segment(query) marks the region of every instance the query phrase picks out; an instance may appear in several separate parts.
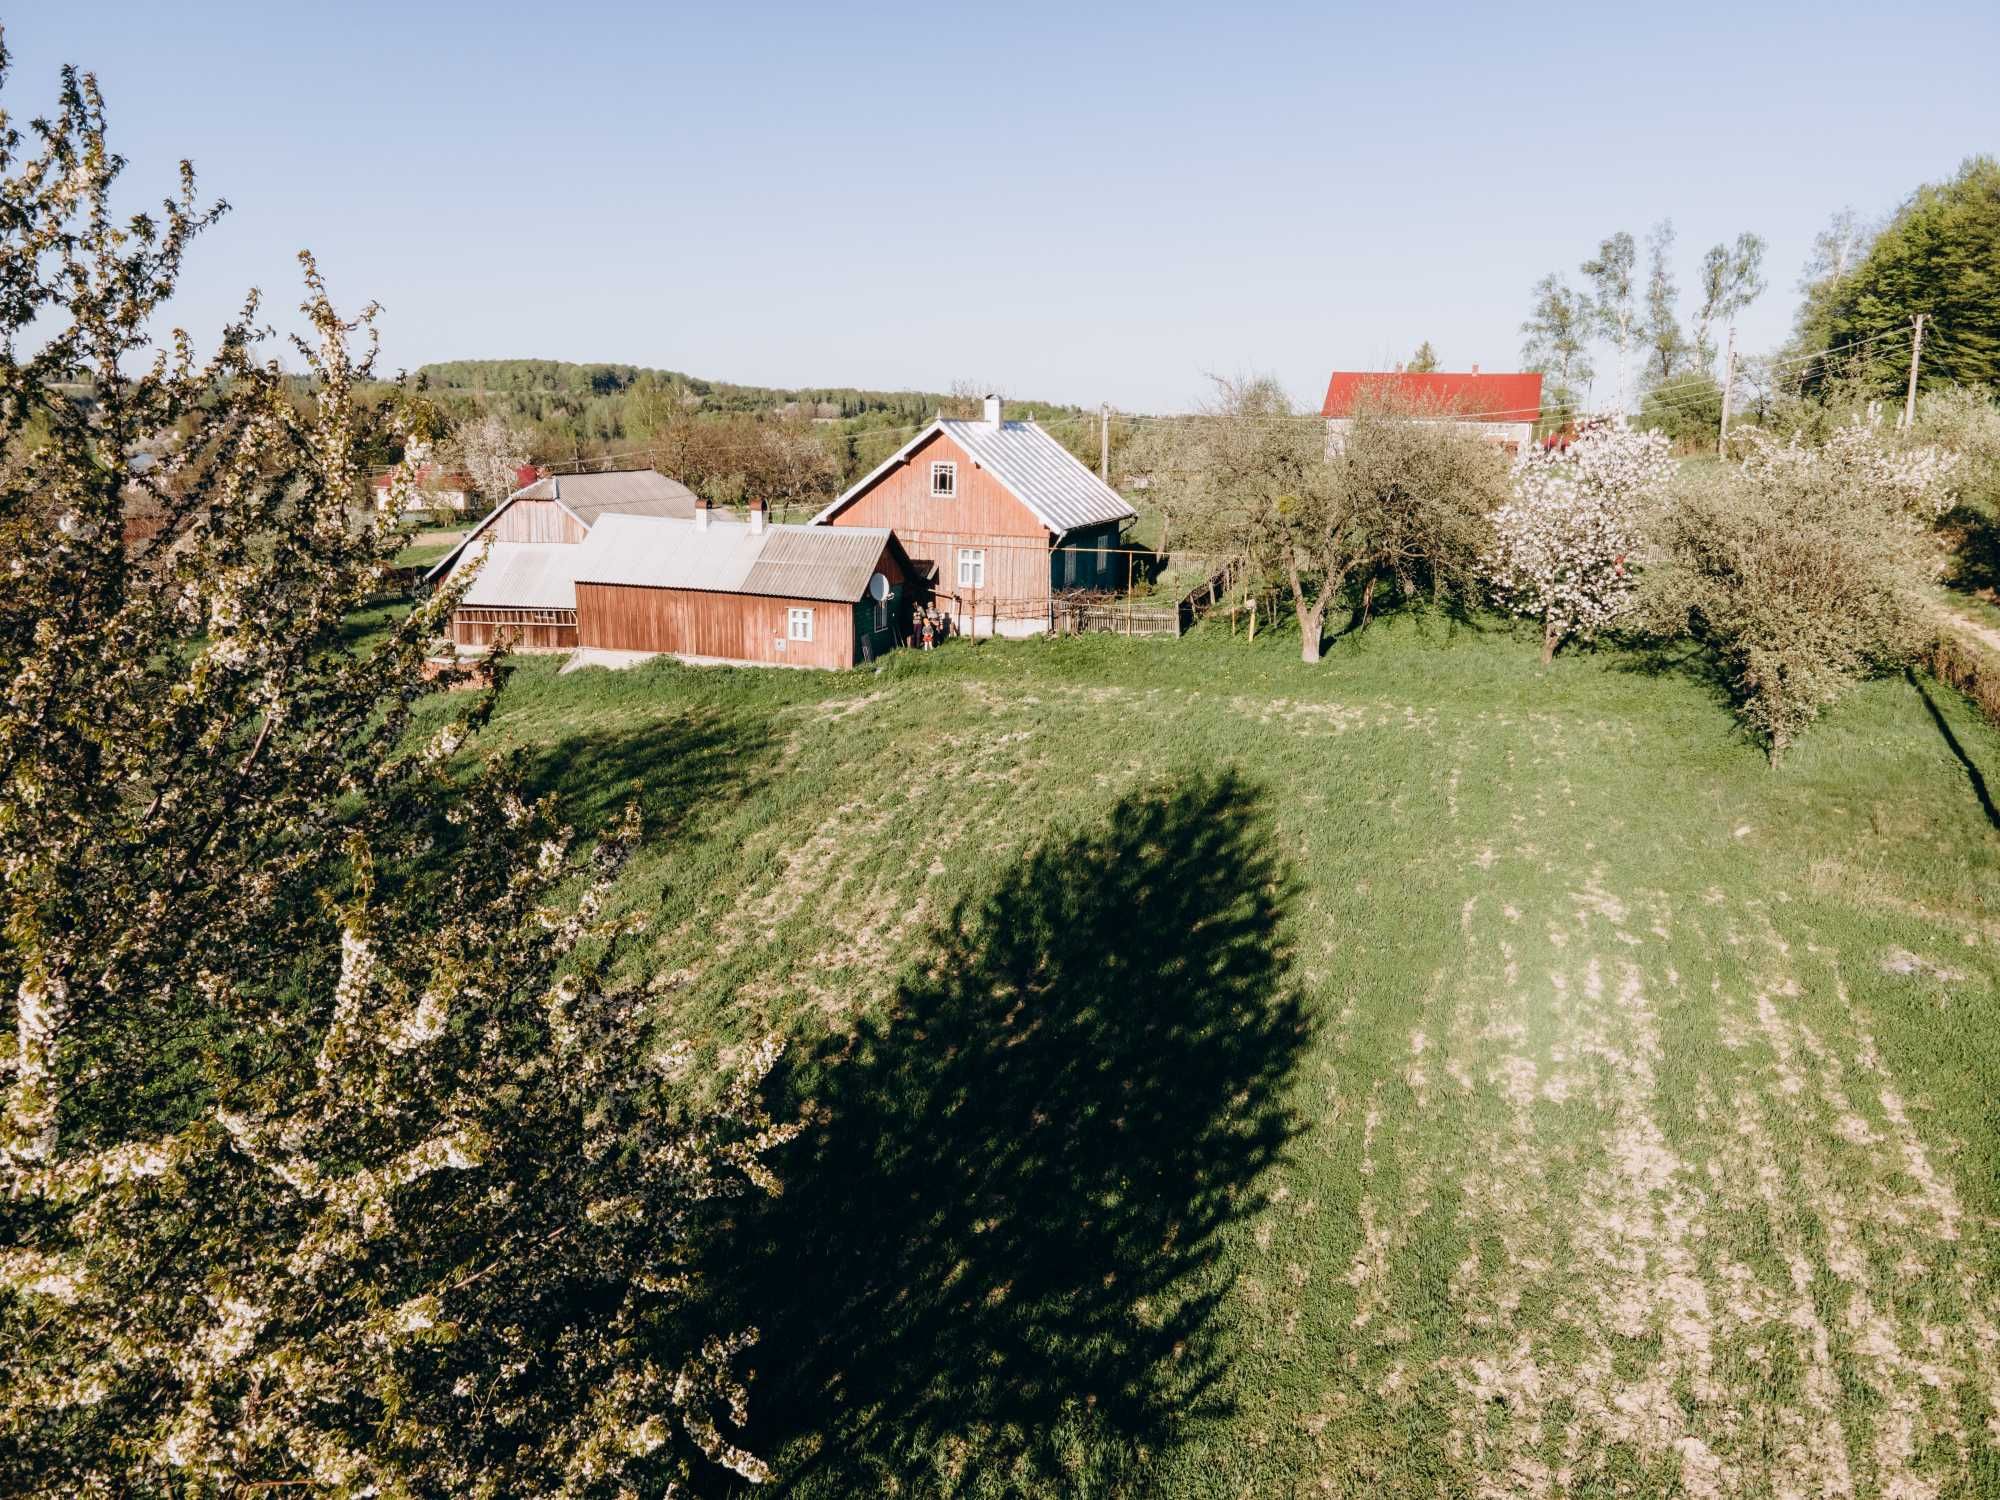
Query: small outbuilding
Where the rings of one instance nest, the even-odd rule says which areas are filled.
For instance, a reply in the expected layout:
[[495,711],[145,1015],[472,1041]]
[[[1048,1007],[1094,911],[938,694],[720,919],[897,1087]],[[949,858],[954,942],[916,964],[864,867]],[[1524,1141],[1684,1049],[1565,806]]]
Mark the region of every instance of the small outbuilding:
[[573,585],[578,646],[599,652],[672,654],[687,661],[843,669],[878,658],[905,638],[916,572],[897,538],[886,528],[770,525],[760,502],[752,502],[747,522],[721,521],[700,503],[690,519],[609,514],[599,519],[577,552]]

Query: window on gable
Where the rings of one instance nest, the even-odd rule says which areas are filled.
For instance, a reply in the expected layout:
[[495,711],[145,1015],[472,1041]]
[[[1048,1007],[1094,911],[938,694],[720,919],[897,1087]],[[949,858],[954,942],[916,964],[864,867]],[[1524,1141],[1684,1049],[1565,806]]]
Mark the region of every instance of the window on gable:
[[811,642],[814,638],[813,631],[814,611],[810,608],[795,608],[788,609],[788,639],[794,641]]
[[957,554],[957,580],[960,587],[979,588],[985,586],[986,553],[984,548],[959,548]]
[[937,461],[930,464],[930,493],[933,498],[955,498],[956,488],[957,464],[952,461]]

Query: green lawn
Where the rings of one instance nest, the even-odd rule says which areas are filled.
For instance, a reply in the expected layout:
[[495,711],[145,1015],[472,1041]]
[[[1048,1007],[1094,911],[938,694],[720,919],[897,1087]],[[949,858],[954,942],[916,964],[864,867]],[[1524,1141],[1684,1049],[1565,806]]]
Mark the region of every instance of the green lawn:
[[1289,640],[960,644],[847,675],[652,667],[556,677],[549,661],[526,663],[505,692],[490,740],[517,745],[587,827],[636,794],[657,830],[622,891],[652,922],[628,960],[670,1024],[723,1056],[767,1028],[791,1037],[781,1087],[810,1104],[811,1130],[777,1159],[787,1191],[739,1221],[714,1318],[759,1324],[752,1441],[795,1495],[1988,1495],[2000,1492],[2000,813],[2000,735],[1928,680],[1882,680],[1836,711],[1773,773],[1692,663],[1598,652],[1541,669],[1525,636],[1386,621],[1306,669]]

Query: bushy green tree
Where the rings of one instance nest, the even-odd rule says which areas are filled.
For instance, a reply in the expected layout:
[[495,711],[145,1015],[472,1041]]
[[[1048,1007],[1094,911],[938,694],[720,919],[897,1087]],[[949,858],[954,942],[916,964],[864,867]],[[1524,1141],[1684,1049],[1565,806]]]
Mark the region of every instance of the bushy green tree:
[[[429,715],[427,649],[453,599],[442,593],[357,654],[345,630],[402,540],[386,520],[353,521],[367,417],[343,322],[306,261],[306,409],[258,343],[254,299],[205,362],[178,331],[157,351],[153,336],[191,240],[207,223],[188,170],[158,215],[113,216],[114,156],[94,80],[66,72],[58,109],[24,136],[0,120],[0,449],[0,548],[9,568],[0,621],[0,986],[11,1023],[0,1061],[0,1488],[13,1494],[658,1495],[700,1473],[764,1473],[727,1435],[745,1416],[737,1361],[752,1334],[691,1326],[689,1248],[718,1203],[766,1179],[759,1154],[779,1137],[755,1097],[770,1048],[716,1089],[608,976],[607,885],[636,832],[629,821],[582,858],[549,804],[528,801],[510,764],[468,765],[461,749],[491,701]],[[144,443],[166,452],[141,473],[126,458]],[[86,409],[65,388],[87,375],[99,398]],[[143,506],[158,524],[135,540],[127,522]]]
[[1690,467],[1655,524],[1642,576],[1641,621],[1655,633],[1692,635],[1712,648],[1727,672],[1743,722],[1765,745],[1774,764],[1822,712],[1866,675],[1910,663],[1929,638],[1920,595],[1938,576],[1940,557],[1931,523],[1949,504],[1951,459],[1937,450],[1900,443],[1876,413],[1838,429],[1824,446],[1777,442],[1753,431],[1751,452],[1740,465]]
[[1273,378],[1218,382],[1216,398],[1202,414],[1147,435],[1144,453],[1157,493],[1192,546],[1214,556],[1239,556],[1255,575],[1277,580],[1292,602],[1305,662],[1321,660],[1328,611],[1346,602],[1366,614],[1383,586],[1405,597],[1463,600],[1475,589],[1491,511],[1505,492],[1505,463],[1497,451],[1453,424],[1443,410],[1411,407],[1387,393],[1363,401],[1332,443],[1323,419],[1296,411]]
[[1823,304],[1812,313],[1829,346],[1839,348],[1869,340],[1864,367],[1872,387],[1885,396],[1900,390],[1908,372],[1909,342],[1903,335],[1919,312],[1928,315],[1920,372],[1921,388],[2000,383],[2000,162],[1988,155],[1969,159],[1949,181],[1921,186],[1873,239],[1865,255],[1807,300]]
[[1649,390],[1642,399],[1638,424],[1643,428],[1661,433],[1678,446],[1714,450],[1720,431],[1722,392],[1720,383],[1708,375],[1689,375],[1674,382],[1672,388]]

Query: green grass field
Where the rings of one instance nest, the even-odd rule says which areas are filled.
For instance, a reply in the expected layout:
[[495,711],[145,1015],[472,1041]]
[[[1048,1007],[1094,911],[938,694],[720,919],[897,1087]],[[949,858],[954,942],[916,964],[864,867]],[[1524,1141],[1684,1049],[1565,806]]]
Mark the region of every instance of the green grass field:
[[953,647],[841,676],[655,666],[558,678],[547,660],[522,666],[493,727],[588,827],[637,794],[656,832],[621,889],[652,921],[627,960],[670,1024],[723,1057],[766,1029],[792,1039],[780,1082],[812,1127],[777,1159],[786,1193],[737,1222],[715,1318],[757,1322],[752,1440],[792,1495],[1988,1495],[2000,1493],[2000,961],[2000,734],[1927,679],[1877,681],[1837,710],[1773,773],[1694,663],[1601,651],[1540,668],[1525,636],[1389,620],[1304,668],[1292,642],[1075,640]]

